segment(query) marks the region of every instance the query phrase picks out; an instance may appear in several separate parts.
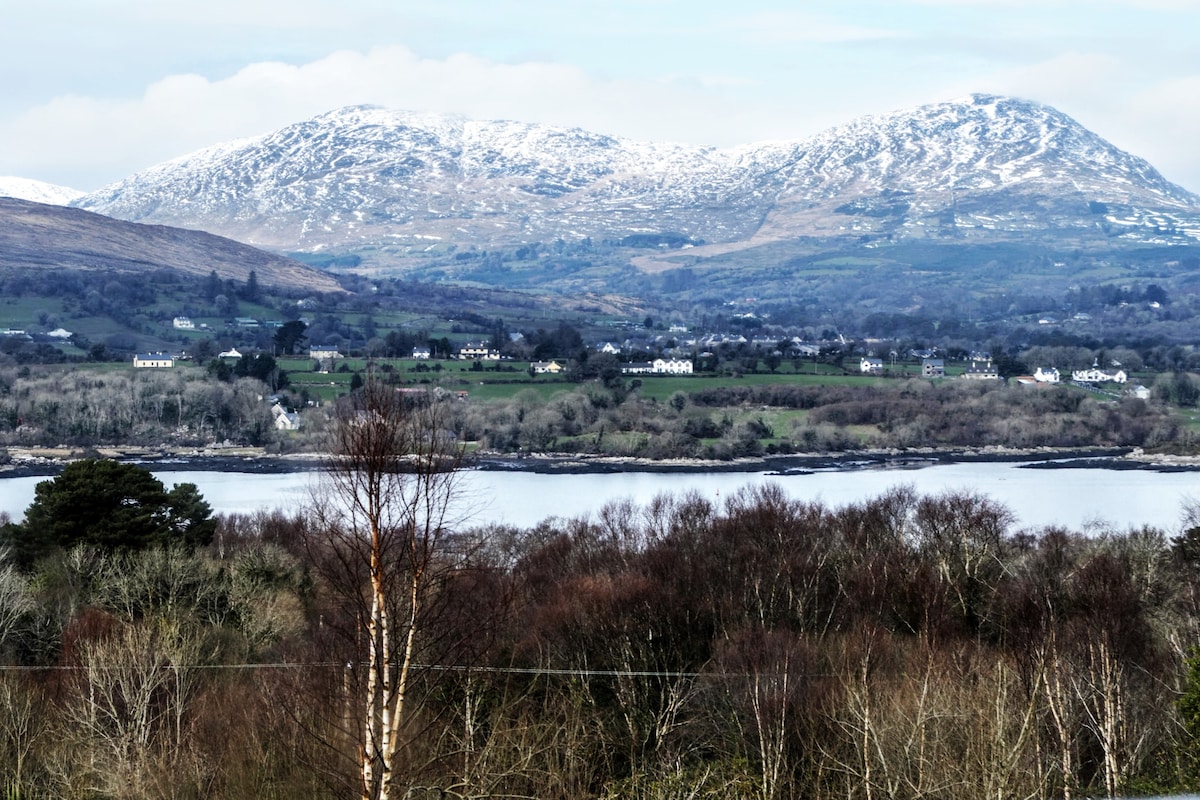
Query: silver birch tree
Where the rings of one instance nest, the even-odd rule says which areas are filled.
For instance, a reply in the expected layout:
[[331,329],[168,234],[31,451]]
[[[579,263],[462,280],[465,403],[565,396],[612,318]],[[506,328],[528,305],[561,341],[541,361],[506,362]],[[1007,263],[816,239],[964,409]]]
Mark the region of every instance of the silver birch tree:
[[457,474],[464,453],[445,427],[446,403],[425,392],[418,396],[402,392],[371,375],[363,387],[340,407],[331,432],[331,453],[325,474],[325,495],[318,504],[323,539],[341,576],[341,587],[353,602],[360,662],[353,665],[352,697],[348,699],[361,795],[364,800],[383,800],[403,793],[393,785],[412,712],[408,705],[424,610],[454,518]]

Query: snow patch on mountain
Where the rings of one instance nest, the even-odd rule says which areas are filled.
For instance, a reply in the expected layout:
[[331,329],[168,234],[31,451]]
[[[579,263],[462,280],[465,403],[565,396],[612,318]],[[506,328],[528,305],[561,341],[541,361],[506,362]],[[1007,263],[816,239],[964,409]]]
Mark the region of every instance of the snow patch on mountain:
[[618,238],[641,232],[669,232],[713,243],[762,238],[859,234],[915,235],[917,231],[1019,232],[1048,227],[1086,231],[1114,218],[1135,219],[1134,232],[1190,236],[1200,228],[1200,198],[1167,181],[1145,161],[1119,150],[1051,107],[1007,97],[973,95],[953,101],[856,120],[805,140],[769,142],[722,148],[629,140],[572,128],[399,111],[370,106],[342,108],[261,137],[218,145],[144,171],[76,201],[82,207],[124,219],[200,228],[262,246],[300,250],[428,246],[439,241],[478,246],[584,237]]
[[25,178],[7,176],[0,176],[0,196],[53,205],[68,205],[72,202],[84,196],[84,192],[62,186]]

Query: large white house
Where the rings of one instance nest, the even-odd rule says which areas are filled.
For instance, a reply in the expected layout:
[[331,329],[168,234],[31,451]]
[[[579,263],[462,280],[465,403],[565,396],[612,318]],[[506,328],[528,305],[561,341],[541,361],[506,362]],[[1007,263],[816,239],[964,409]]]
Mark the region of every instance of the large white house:
[[998,370],[989,359],[984,360],[972,360],[971,365],[964,372],[961,378],[972,380],[999,380]]
[[1115,373],[1108,373],[1094,366],[1092,368],[1084,370],[1077,370],[1072,373],[1072,380],[1079,383],[1104,383],[1111,382],[1120,384],[1124,384],[1127,380],[1127,375],[1123,370],[1119,370]]
[[694,370],[693,361],[686,359],[669,359],[659,358],[651,362],[629,362],[621,366],[622,373],[627,374],[692,374]]
[[669,359],[657,358],[652,363],[652,372],[664,374],[692,374],[694,370],[693,362],[688,359]]
[[462,346],[458,352],[458,358],[466,360],[492,360],[497,361],[501,359],[500,352],[486,343],[469,343]]

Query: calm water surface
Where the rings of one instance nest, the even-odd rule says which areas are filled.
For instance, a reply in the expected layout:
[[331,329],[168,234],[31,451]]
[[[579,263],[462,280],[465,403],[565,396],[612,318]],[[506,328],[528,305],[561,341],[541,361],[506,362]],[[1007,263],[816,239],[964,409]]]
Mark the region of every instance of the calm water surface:
[[[658,494],[694,491],[717,502],[746,486],[776,483],[791,497],[836,507],[873,498],[898,485],[912,485],[920,493],[931,494],[949,490],[977,490],[1008,507],[1016,515],[1018,527],[1039,528],[1052,525],[1091,530],[1151,525],[1173,533],[1179,530],[1184,503],[1200,499],[1200,473],[1072,468],[1054,469],[1024,469],[1014,463],[934,464],[919,468],[822,471],[809,474],[733,473],[674,474],[628,472],[611,474],[548,475],[525,472],[464,472],[462,485],[465,502],[475,524],[504,523],[525,528],[551,516],[570,517],[594,513],[611,500],[629,499],[643,505]],[[217,513],[246,513],[274,509],[292,511],[309,502],[317,473],[260,474],[225,472],[155,470],[155,475],[169,487],[182,482],[194,483]],[[0,478],[0,511],[21,519],[41,478]]]

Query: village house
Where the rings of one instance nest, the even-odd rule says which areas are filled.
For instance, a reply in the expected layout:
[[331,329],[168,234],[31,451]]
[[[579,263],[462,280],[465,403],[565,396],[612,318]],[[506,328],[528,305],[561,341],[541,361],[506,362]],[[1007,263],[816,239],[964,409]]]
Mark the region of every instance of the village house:
[[975,361],[973,360],[962,376],[964,379],[975,380],[999,380],[999,375],[997,369],[990,360],[982,361]]
[[536,361],[531,363],[531,368],[535,374],[559,374],[565,369],[562,365],[555,361]]
[[272,406],[271,411],[274,418],[274,425],[277,430],[286,431],[295,431],[300,429],[301,425],[301,419],[297,412],[285,408],[282,404],[277,402]]
[[173,328],[181,330],[191,330],[195,328],[195,325],[191,319],[185,316],[178,316],[173,318]]
[[651,362],[630,362],[622,365],[621,370],[623,374],[667,374],[671,375],[694,374],[694,364],[690,359],[658,358]]
[[319,361],[333,360],[342,357],[336,345],[311,345],[309,349],[309,358]]
[[1108,373],[1093,365],[1090,369],[1073,371],[1071,379],[1077,383],[1104,383],[1111,382],[1120,384],[1124,384],[1127,380],[1127,375],[1123,370],[1119,370],[1115,373]]
[[692,374],[694,370],[693,361],[686,359],[669,359],[657,358],[652,363],[652,372],[662,374]]
[[929,378],[940,378],[945,377],[945,367],[944,360],[940,358],[924,358],[922,361],[922,377]]
[[170,368],[174,366],[174,357],[166,353],[159,352],[155,353],[136,354],[133,359],[133,364],[134,368]]
[[1060,382],[1060,372],[1055,368],[1044,369],[1039,366],[1032,376],[1037,382],[1048,383],[1056,383]]
[[412,350],[411,358],[417,360],[429,360],[431,357],[431,350],[427,347],[417,347]]
[[462,346],[458,352],[458,358],[466,360],[488,360],[497,361],[501,359],[500,352],[486,343],[469,343]]
[[860,372],[864,374],[881,374],[883,370],[883,361],[878,358],[873,358],[863,357],[860,363]]

